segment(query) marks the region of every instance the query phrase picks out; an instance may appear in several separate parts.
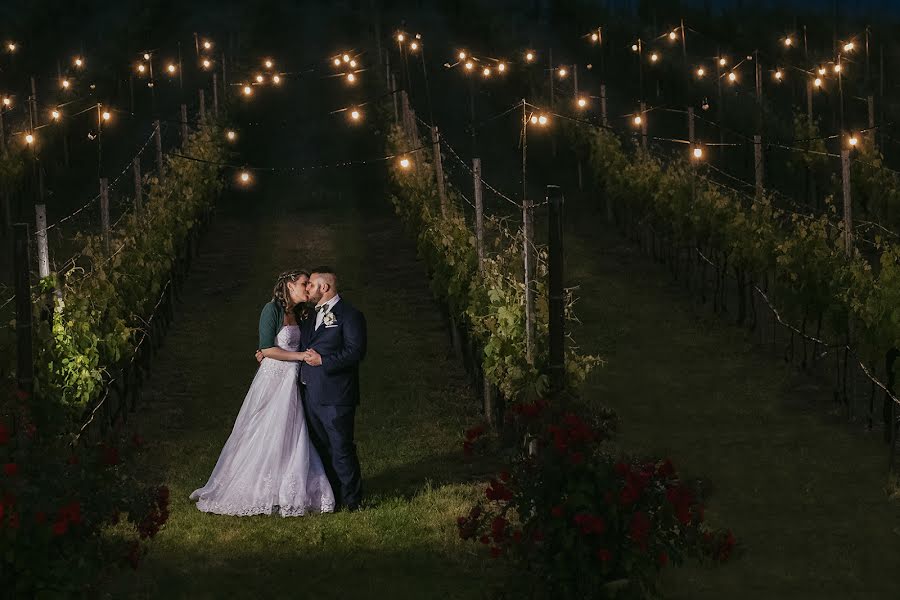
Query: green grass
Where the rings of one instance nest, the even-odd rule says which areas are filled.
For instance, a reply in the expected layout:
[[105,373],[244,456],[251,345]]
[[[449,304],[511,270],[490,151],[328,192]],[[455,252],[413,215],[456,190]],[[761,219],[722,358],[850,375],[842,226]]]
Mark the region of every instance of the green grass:
[[[708,479],[714,488],[707,515],[713,524],[732,528],[745,551],[735,561],[718,569],[692,565],[667,571],[663,584],[667,597],[680,599],[763,598],[900,598],[900,503],[888,497],[887,449],[880,441],[880,433],[867,434],[829,415],[830,388],[800,375],[750,342],[746,334],[705,310],[665,272],[612,230],[580,228],[567,238],[569,279],[580,284],[578,313],[584,323],[575,336],[585,350],[599,352],[609,363],[588,382],[587,396],[615,408],[620,418],[619,444],[627,451],[670,456],[687,476]],[[592,215],[580,222],[595,225],[602,217]]]
[[[239,198],[219,216],[187,283],[184,304],[160,354],[141,411],[134,417],[150,447],[144,461],[148,479],[164,480],[172,490],[172,516],[139,571],[120,575],[107,589],[109,597],[261,597],[355,598],[389,596],[399,598],[480,598],[486,579],[482,549],[458,540],[455,521],[481,493],[486,465],[465,463],[461,450],[461,430],[478,419],[476,406],[457,361],[448,354],[448,337],[429,293],[422,268],[393,217],[381,211],[357,207],[355,199],[313,207],[307,198],[302,212],[274,200],[275,193],[266,194],[265,216],[248,218]],[[189,492],[206,482],[254,373],[255,321],[279,269],[315,264],[333,264],[342,277],[342,294],[368,315],[370,350],[362,370],[363,398],[357,417],[358,442],[366,496],[365,511],[287,519],[268,517],[227,517],[200,513],[188,499]]]

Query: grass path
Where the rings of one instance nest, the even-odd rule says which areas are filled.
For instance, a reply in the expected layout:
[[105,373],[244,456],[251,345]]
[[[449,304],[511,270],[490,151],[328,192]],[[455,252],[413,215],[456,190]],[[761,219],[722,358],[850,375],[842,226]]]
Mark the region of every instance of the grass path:
[[592,378],[586,393],[616,410],[621,420],[620,441],[625,450],[669,455],[689,476],[708,478],[714,487],[708,515],[711,522],[732,528],[747,551],[738,560],[720,569],[693,567],[670,570],[664,585],[668,597],[681,599],[762,598],[900,598],[900,503],[887,499],[886,447],[879,441],[881,433],[865,434],[828,415],[830,389],[794,374],[793,370],[753,346],[741,330],[706,312],[660,268],[611,230],[586,228],[601,219],[591,214],[568,240],[570,281],[580,283],[578,312],[584,323],[577,337],[586,350],[600,352],[609,363]]
[[[475,467],[462,461],[460,431],[477,418],[477,406],[465,388],[463,371],[447,352],[447,336],[410,243],[382,202],[374,209],[351,189],[340,199],[291,198],[290,203],[277,200],[290,194],[278,189],[256,195],[261,207],[248,215],[247,196],[235,196],[224,206],[204,244],[187,284],[181,312],[154,367],[154,377],[136,419],[150,445],[145,461],[148,472],[171,485],[172,516],[141,569],[112,583],[111,597],[258,597],[363,598],[376,591],[399,599],[439,595],[446,598],[479,598],[483,577],[476,548],[457,540],[455,522],[477,492]],[[256,320],[277,273],[284,268],[322,263],[335,265],[342,278],[342,293],[368,315],[370,350],[362,369],[363,401],[357,416],[358,442],[368,509],[360,512],[287,519],[263,517],[238,518],[201,514],[188,499],[189,493],[206,481],[253,376]]]

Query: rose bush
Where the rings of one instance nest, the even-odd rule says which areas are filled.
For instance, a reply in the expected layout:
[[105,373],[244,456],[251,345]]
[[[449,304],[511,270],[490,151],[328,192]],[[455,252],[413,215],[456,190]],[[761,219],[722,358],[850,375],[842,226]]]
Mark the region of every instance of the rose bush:
[[[644,598],[655,593],[660,570],[691,557],[723,561],[730,558],[735,547],[734,534],[709,527],[705,522],[702,492],[680,478],[670,459],[640,461],[615,456],[605,443],[613,426],[605,414],[591,423],[574,411],[560,411],[544,401],[517,405],[513,425],[522,435],[522,449],[509,468],[491,479],[485,491],[485,501],[473,507],[469,514],[457,519],[460,538],[482,544],[490,557],[510,559],[515,565],[515,580],[504,588],[511,597],[598,598]],[[477,429],[467,431],[467,444],[477,439]]]

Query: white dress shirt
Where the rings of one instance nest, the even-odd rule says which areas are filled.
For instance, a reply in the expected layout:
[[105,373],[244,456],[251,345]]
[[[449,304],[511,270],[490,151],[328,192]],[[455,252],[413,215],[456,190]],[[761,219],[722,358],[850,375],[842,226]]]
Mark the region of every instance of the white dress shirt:
[[[325,303],[326,309],[324,310],[317,310],[317,313],[315,329],[317,331],[322,324],[324,319],[324,315],[332,310],[335,305],[340,301],[340,295],[336,294],[335,296]],[[323,305],[319,305],[315,308],[318,308]]]

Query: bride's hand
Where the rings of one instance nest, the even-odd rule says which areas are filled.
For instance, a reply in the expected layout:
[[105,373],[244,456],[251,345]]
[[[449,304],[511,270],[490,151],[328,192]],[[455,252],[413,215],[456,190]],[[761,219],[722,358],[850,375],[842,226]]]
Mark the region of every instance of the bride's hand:
[[255,354],[256,359],[259,364],[263,360],[264,356],[261,350],[258,349]]

